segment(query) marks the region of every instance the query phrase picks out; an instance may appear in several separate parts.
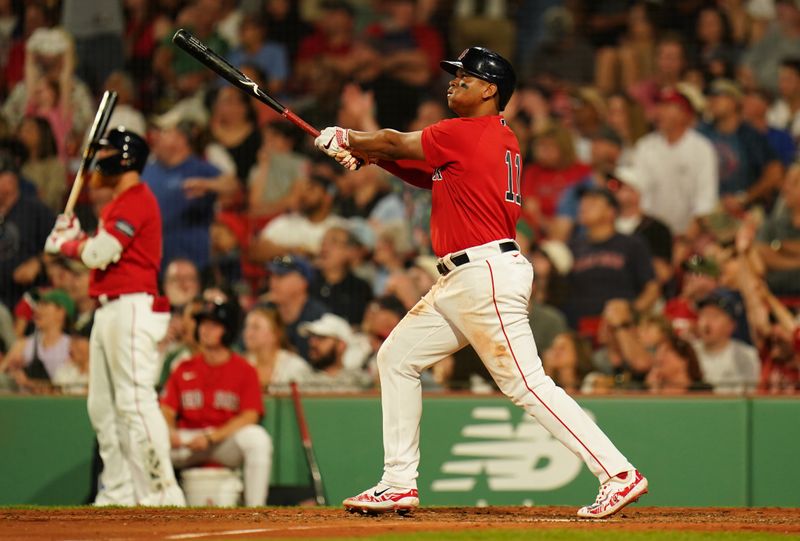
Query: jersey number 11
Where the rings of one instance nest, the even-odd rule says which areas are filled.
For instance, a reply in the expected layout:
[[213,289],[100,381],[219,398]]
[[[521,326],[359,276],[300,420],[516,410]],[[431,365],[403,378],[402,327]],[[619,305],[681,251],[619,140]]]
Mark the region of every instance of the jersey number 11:
[[[516,153],[514,155],[514,160],[512,164],[512,155],[510,150],[507,150],[505,156],[505,161],[507,168],[507,172],[508,190],[505,195],[505,201],[513,202],[521,206],[521,163],[520,154]],[[514,174],[514,169],[516,169],[516,174]],[[516,184],[516,192],[514,189]]]

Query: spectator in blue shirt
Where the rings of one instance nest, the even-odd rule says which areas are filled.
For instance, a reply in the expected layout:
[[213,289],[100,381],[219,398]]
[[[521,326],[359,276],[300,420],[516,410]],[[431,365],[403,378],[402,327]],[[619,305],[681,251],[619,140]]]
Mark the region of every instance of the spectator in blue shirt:
[[149,162],[142,173],[142,177],[157,198],[162,215],[163,225],[163,265],[179,257],[184,257],[193,261],[201,271],[208,265],[210,256],[209,229],[214,217],[214,205],[217,194],[235,190],[237,181],[231,175],[224,175],[215,167],[196,154],[191,142],[198,140],[199,128],[192,120],[185,120],[174,114],[165,114],[156,121],[158,130],[154,138],[153,153],[155,159]]
[[259,16],[250,14],[243,17],[240,28],[241,46],[232,51],[229,56],[229,60],[234,66],[239,67],[246,64],[254,65],[264,74],[267,82],[267,89],[270,94],[277,95],[282,91],[289,76],[289,65],[287,48],[282,43],[267,40],[265,23]]
[[719,165],[719,196],[726,210],[735,214],[754,201],[771,201],[779,188],[783,174],[783,166],[770,146],[765,136],[759,133],[742,119],[742,101],[744,94],[735,82],[724,79],[717,79],[711,84],[709,108],[712,118],[711,122],[700,126],[699,131],[711,141],[715,148]]
[[797,151],[796,145],[789,131],[785,129],[773,127],[768,124],[767,113],[773,100],[769,93],[762,89],[754,88],[747,91],[742,102],[742,115],[744,120],[758,132],[765,136],[770,146],[786,168],[794,162]]

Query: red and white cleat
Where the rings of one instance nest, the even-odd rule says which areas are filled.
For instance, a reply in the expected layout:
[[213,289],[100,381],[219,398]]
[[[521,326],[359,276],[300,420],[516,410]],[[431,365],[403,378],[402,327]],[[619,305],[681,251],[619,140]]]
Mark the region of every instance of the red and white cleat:
[[378,485],[365,491],[358,495],[344,500],[343,505],[348,512],[374,513],[397,512],[401,514],[405,514],[419,507],[418,489],[395,488],[382,484]]
[[637,470],[632,470],[618,475],[601,486],[600,491],[594,504],[580,508],[577,513],[578,518],[605,518],[618,512],[631,503],[637,501],[640,497],[648,492],[648,480]]

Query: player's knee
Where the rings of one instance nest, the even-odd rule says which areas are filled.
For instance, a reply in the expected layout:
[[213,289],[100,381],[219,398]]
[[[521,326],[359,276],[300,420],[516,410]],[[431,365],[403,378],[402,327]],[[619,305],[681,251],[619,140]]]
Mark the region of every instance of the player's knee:
[[272,443],[271,438],[266,430],[261,425],[248,425],[239,430],[235,436],[237,443],[242,450],[247,453],[251,452],[258,456],[259,455],[266,456],[272,453]]

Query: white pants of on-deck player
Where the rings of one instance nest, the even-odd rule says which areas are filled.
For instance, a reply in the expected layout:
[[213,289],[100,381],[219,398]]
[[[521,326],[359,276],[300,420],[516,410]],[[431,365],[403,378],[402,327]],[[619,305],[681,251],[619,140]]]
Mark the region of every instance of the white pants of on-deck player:
[[469,263],[454,268],[447,255],[442,260],[452,271],[438,279],[429,292],[411,309],[383,344],[378,354],[378,366],[381,384],[383,418],[384,464],[383,483],[402,488],[416,488],[419,459],[419,427],[422,410],[420,372],[468,344],[472,345],[503,393],[532,416],[555,437],[583,460],[601,483],[633,467],[575,401],[545,374],[537,350],[528,318],[528,304],[532,289],[533,269],[528,260],[517,251],[501,253],[496,241],[465,250],[471,258]]
[[90,341],[90,379],[87,405],[90,419],[96,433],[103,465],[96,505],[185,505],[184,496],[176,481],[169,454],[170,446],[168,429],[159,406],[155,385],[161,369],[155,345],[166,334],[170,314],[152,312],[152,295],[142,293],[126,295],[102,304],[96,311]]
[[[172,449],[171,454],[174,466],[180,469],[203,464],[211,460],[230,468],[242,467],[244,482],[244,502],[246,506],[266,506],[272,462],[273,448],[271,438],[265,429],[259,425],[246,425],[226,439],[203,451],[197,452],[185,447]],[[178,434],[181,441],[186,444],[204,431],[200,430],[179,429]]]

